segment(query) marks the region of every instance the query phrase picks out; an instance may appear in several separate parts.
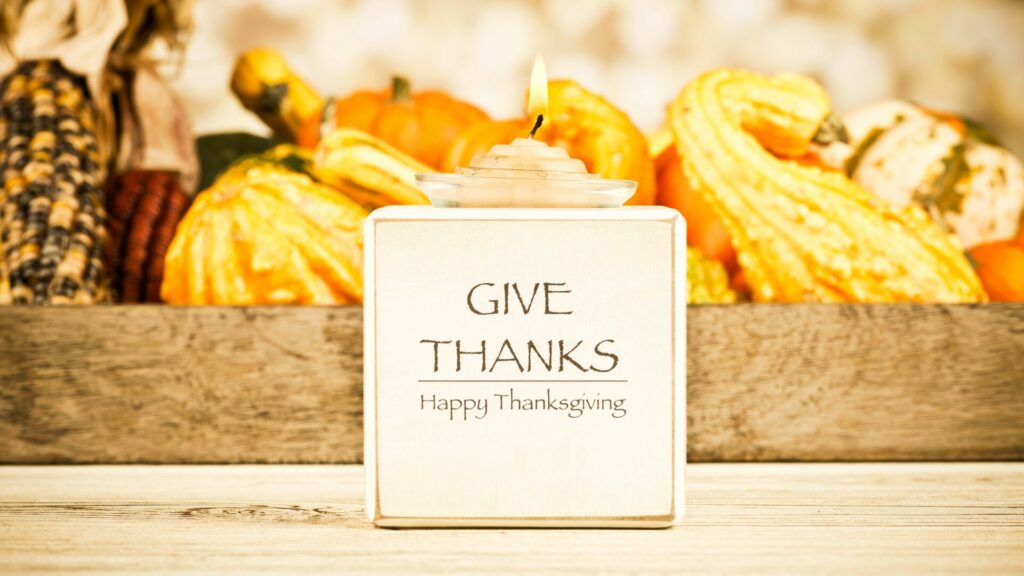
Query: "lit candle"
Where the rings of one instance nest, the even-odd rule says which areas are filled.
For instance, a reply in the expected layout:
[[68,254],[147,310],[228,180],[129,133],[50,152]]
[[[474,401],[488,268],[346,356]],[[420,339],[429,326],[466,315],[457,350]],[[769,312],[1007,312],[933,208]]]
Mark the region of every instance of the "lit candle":
[[635,191],[636,182],[601,179],[598,175],[589,173],[583,161],[570,157],[565,149],[549,145],[534,138],[548,111],[548,89],[547,76],[543,60],[539,57],[534,61],[530,82],[527,113],[536,120],[530,133],[507,144],[494,145],[487,153],[475,156],[467,166],[455,168],[455,175],[433,174],[417,175],[418,183],[434,205],[442,206],[539,207],[601,207],[621,206]]
[[528,116],[537,118],[529,136],[531,139],[543,123],[544,116],[547,112],[548,104],[547,78],[546,69],[542,57],[538,55],[534,62],[531,74],[528,102]]

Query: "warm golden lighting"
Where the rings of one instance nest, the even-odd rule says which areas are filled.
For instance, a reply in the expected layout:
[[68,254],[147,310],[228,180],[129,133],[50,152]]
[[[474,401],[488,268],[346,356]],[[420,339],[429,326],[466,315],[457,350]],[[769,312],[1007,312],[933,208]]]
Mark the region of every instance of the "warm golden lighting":
[[547,114],[548,101],[547,78],[546,69],[542,58],[537,55],[532,69],[528,101],[528,117],[534,118],[540,115]]

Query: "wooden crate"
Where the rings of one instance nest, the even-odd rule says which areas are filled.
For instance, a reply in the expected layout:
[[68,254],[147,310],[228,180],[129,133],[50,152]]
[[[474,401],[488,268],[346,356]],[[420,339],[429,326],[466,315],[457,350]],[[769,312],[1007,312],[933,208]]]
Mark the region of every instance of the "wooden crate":
[[[10,463],[77,462],[359,462],[362,455],[361,309],[357,307],[186,307],[127,305],[65,308],[0,308],[0,461]],[[987,460],[1024,459],[1024,305],[791,305],[691,306],[688,312],[688,449],[693,461]]]

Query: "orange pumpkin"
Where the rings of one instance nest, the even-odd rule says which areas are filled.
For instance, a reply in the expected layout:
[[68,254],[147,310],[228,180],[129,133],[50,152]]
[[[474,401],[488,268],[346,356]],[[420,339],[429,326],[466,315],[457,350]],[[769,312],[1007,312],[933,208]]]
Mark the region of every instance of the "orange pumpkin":
[[[439,168],[448,150],[465,129],[489,119],[479,108],[438,91],[412,92],[408,81],[401,77],[394,77],[390,88],[382,91],[359,91],[334,102],[334,126],[358,129],[377,137],[401,151],[434,168]],[[315,119],[302,130],[299,144],[305,147],[315,147],[320,133],[320,119]]]
[[657,203],[678,210],[687,221],[687,243],[697,248],[708,257],[723,263],[730,274],[738,272],[737,256],[729,234],[721,220],[707,201],[688,186],[674,142],[657,156]]
[[1024,302],[1024,233],[1015,239],[995,242],[981,245],[970,250],[970,254],[976,266],[976,270],[984,288],[992,301]]
[[442,162],[441,171],[450,173],[460,166],[467,166],[474,156],[488,152],[493,145],[509,143],[514,139],[528,134],[533,125],[532,121],[525,119],[513,119],[515,120],[492,121],[480,123],[465,130],[453,144]]
[[[570,155],[583,161],[589,170],[605,178],[634,180],[638,182],[637,193],[626,203],[634,205],[648,205],[654,203],[656,188],[654,166],[645,137],[632,123],[627,115],[603,98],[585,89],[573,81],[559,80],[548,83],[548,109],[542,126],[534,136],[543,142],[566,149]],[[442,165],[442,170],[450,171],[459,166],[466,166],[474,156],[487,152],[494,144],[505,144],[528,133],[533,124],[533,118],[488,122],[469,129],[455,141]]]

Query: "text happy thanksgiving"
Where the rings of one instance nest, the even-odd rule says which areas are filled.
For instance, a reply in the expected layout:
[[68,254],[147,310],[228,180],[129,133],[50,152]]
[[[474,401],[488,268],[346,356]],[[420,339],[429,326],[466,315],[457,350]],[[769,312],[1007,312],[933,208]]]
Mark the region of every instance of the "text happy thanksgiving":
[[[606,378],[619,366],[620,357],[615,352],[615,340],[610,338],[588,343],[583,340],[548,339],[517,342],[507,339],[496,341],[469,339],[424,339],[419,344],[430,347],[432,354],[432,373],[454,373],[459,376],[450,380],[425,379],[420,382],[521,383],[525,386],[536,386],[530,382],[550,383],[625,382],[621,380],[593,379],[596,374]],[[585,392],[568,397],[558,395],[549,387],[540,392],[534,388],[524,390],[509,386],[506,391],[481,396],[448,398],[432,394],[421,394],[420,409],[447,413],[449,420],[484,419],[494,409],[501,411],[544,411],[561,412],[572,418],[578,418],[589,412],[606,412],[616,419],[626,415],[625,398],[602,398],[600,392],[589,395]],[[488,317],[543,315],[561,316],[574,314],[571,304],[572,291],[565,282],[536,282],[526,286],[513,282],[502,283],[482,282],[469,288],[465,301],[469,314]]]

